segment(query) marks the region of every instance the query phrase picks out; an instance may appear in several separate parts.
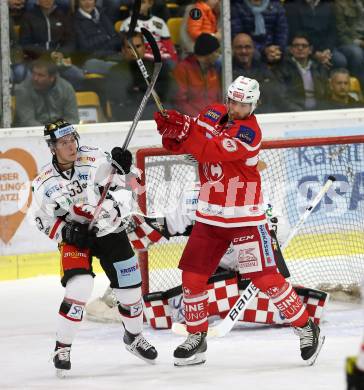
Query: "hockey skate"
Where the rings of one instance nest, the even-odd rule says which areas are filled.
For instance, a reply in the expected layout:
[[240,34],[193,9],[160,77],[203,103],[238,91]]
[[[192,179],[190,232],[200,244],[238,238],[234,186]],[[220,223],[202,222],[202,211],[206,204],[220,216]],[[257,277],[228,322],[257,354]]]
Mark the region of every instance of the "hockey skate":
[[134,335],[125,329],[123,340],[125,344],[126,349],[133,354],[143,360],[149,363],[154,364],[158,354],[156,350],[144,337],[141,333]]
[[205,357],[205,353],[207,349],[207,344],[206,340],[207,332],[200,332],[198,333],[189,333],[187,339],[180,345],[175,349],[174,354],[174,365],[178,366],[197,365],[205,363],[206,359]]
[[347,390],[360,390],[364,389],[364,371],[359,370],[356,365],[356,361],[357,361],[356,357],[348,357],[346,360],[346,370],[347,386]]
[[307,325],[301,328],[298,327],[294,328],[294,332],[300,337],[300,344],[301,356],[303,360],[307,361],[307,364],[311,366],[314,364],[325,340],[325,336],[320,336],[320,330],[319,326],[314,323],[310,318]]
[[53,362],[56,369],[56,375],[60,378],[64,378],[66,373],[66,371],[71,369],[70,354],[71,349],[71,345],[64,344],[60,344],[57,340],[55,350],[53,356]]

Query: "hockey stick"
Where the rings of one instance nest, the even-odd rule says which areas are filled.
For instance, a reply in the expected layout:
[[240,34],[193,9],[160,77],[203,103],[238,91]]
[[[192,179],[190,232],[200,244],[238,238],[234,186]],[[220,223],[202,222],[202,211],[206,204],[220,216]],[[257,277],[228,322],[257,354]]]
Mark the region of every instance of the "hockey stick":
[[[229,333],[237,321],[258,293],[259,289],[251,282],[242,293],[228,313],[226,317],[217,325],[208,329],[208,335],[212,337],[222,337]],[[285,249],[304,223],[336,179],[332,176],[329,176],[328,180],[306,209],[282,246],[282,250]],[[180,335],[187,335],[188,333],[184,324],[177,323],[173,323],[172,328],[173,332]]]
[[[162,64],[160,52],[158,47],[156,44],[151,46],[153,51],[154,61],[155,59],[152,78],[145,93],[137,111],[133,120],[133,122],[128,132],[122,147],[123,152],[127,148],[134,133],[139,121],[142,114],[146,106],[148,100],[152,92],[157,80],[162,67]],[[111,172],[106,183],[100,198],[96,206],[94,214],[89,225],[89,230],[91,230],[95,224],[98,218],[101,211],[101,207],[111,185],[116,170],[117,169],[113,167]]]
[[[151,82],[150,77],[146,68],[137,50],[134,45],[132,40],[133,36],[137,23],[139,17],[141,4],[141,0],[135,0],[133,6],[129,28],[127,35],[127,40],[130,47],[136,59],[137,64],[144,78],[147,85],[149,86],[150,82]],[[153,53],[155,49],[153,49],[154,45],[158,47],[156,42],[152,34],[145,28],[140,28],[143,35],[148,42],[152,49]],[[164,108],[159,97],[157,93],[153,87],[152,91],[152,95],[159,111],[163,113]]]

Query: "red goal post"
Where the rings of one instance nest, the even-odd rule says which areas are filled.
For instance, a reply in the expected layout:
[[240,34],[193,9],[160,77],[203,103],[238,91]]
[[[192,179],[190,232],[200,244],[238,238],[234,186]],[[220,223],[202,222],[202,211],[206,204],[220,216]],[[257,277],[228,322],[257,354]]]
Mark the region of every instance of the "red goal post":
[[[364,136],[347,136],[343,137],[312,138],[264,141],[260,157],[267,165],[267,169],[261,172],[265,202],[273,207],[274,212],[278,213],[279,229],[288,230],[295,225],[308,202],[312,199],[330,175],[334,175],[338,179],[319,204],[303,227],[284,252],[294,283],[328,291],[341,290],[347,292],[357,292],[364,274]],[[186,155],[175,154],[159,147],[137,149],[136,156],[136,166],[142,170],[141,183],[145,190],[139,196],[138,200],[140,208],[145,214],[158,213],[169,207],[176,207],[179,197],[190,190],[198,180],[197,165]],[[140,266],[142,271],[144,293],[168,289],[180,284],[180,272],[176,267],[186,241],[186,237],[177,237],[163,243],[154,245],[148,251],[139,253]]]

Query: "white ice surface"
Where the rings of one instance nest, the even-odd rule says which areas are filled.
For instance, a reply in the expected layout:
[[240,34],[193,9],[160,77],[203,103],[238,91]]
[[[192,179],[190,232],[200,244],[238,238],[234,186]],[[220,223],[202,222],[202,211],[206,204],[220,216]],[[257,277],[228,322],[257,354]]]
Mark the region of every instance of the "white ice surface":
[[[318,389],[345,390],[344,362],[346,356],[356,354],[363,332],[363,314],[360,305],[331,303],[321,330],[326,334],[326,342],[314,367],[309,367],[300,359],[298,338],[287,328],[266,328],[238,327],[223,339],[210,339],[208,343],[208,361],[202,366],[177,368],[173,366],[172,359],[173,350],[183,339],[172,334],[168,331],[157,331],[146,328],[145,335],[158,348],[159,356],[156,365],[148,365],[127,352],[121,341],[122,332],[119,324],[103,324],[84,321],[72,349],[72,371],[64,380],[56,378],[50,358],[54,343],[54,336],[57,311],[63,295],[63,290],[57,277],[40,277],[24,280],[0,282],[0,389],[72,389],[76,390],[109,389],[129,390],[191,389],[212,390],[216,389],[265,390],[314,390]],[[97,275],[93,297],[101,295],[107,285],[105,277]]]

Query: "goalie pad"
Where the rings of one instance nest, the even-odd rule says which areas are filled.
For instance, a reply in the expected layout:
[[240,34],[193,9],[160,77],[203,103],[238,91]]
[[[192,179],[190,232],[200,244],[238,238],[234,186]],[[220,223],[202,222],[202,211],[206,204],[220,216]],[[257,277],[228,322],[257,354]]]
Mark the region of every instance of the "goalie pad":
[[182,312],[183,299],[182,292],[182,285],[163,292],[162,291],[146,294],[143,297],[144,314],[147,322],[152,328],[159,329],[170,329],[173,322],[181,322],[184,320],[184,316]]
[[[164,292],[161,291],[144,295],[144,312],[147,323],[155,329],[170,329],[173,322],[184,323],[182,287],[179,286]],[[212,276],[208,282],[208,292],[209,296],[208,317],[217,316],[224,318],[227,314],[245,288],[249,284],[249,280],[238,281],[237,273],[230,271],[222,271]],[[242,315],[239,321],[246,323],[255,323],[271,325],[285,325],[290,326],[290,324],[280,313],[265,293],[259,292]],[[329,299],[329,294],[323,291],[299,286],[295,289],[307,310],[310,318],[318,325],[322,319],[324,309]]]
[[[243,314],[239,321],[245,322],[266,324],[287,325],[291,325],[281,314],[270,300],[267,295],[260,291]],[[320,290],[308,288],[301,286],[293,286],[296,292],[302,301],[307,311],[310,318],[318,325],[322,319],[324,313],[324,309],[329,300],[329,294]],[[250,281],[248,280],[243,280],[239,282],[239,294],[241,294]]]
[[[152,327],[156,329],[170,329],[173,322],[184,323],[182,285],[163,292],[161,291],[144,295],[144,312],[147,323]],[[223,271],[218,274],[211,277],[208,282],[208,292],[209,298],[208,315],[213,316],[217,315],[221,316],[226,314],[234,304],[239,295],[236,272]]]

